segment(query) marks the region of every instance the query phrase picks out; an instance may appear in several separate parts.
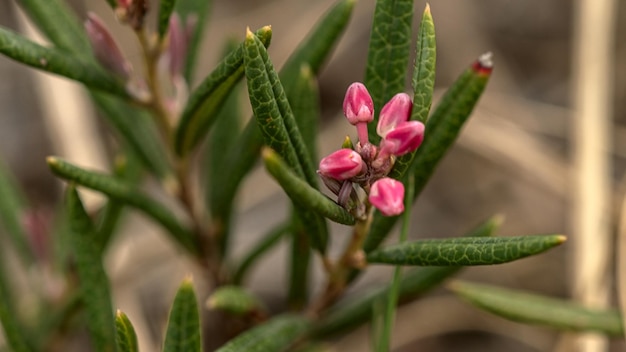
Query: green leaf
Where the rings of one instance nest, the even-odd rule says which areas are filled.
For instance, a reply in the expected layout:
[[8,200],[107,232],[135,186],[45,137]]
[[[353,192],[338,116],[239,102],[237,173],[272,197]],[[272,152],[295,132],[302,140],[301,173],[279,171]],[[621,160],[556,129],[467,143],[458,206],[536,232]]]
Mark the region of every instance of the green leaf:
[[618,309],[603,310],[586,308],[574,302],[488,285],[479,284],[456,280],[446,285],[450,290],[473,305],[506,319],[519,322],[544,326],[560,330],[582,332],[597,332],[615,337],[624,338],[624,329],[622,320]]
[[87,313],[87,325],[91,334],[92,342],[96,351],[115,351],[116,333],[108,279],[104,270],[100,253],[94,240],[96,236],[94,227],[82,204],[74,185],[72,183],[68,188],[66,198],[71,231],[71,244],[76,262],[82,300]]
[[[364,82],[373,99],[375,111],[380,111],[383,105],[394,95],[404,91],[408,65],[411,37],[411,29],[413,13],[413,0],[377,0],[374,15],[369,47],[367,63]],[[380,139],[376,132],[376,127],[378,120],[378,113],[373,122],[368,124],[369,138],[370,142],[377,144]]]
[[31,22],[37,26],[51,41],[57,47],[73,54],[74,56],[93,60],[92,50],[82,25],[69,7],[66,1],[58,0],[17,0],[17,3],[21,6],[31,19]]
[[146,111],[130,105],[113,96],[92,91],[91,96],[99,110],[103,113],[103,116],[107,121],[114,128],[121,138],[138,157],[149,171],[158,177],[164,182],[171,182],[173,179],[172,171],[168,162],[167,153],[157,136],[157,132],[151,115]]
[[298,339],[306,333],[311,323],[303,315],[284,314],[275,317],[260,325],[241,334],[217,350],[217,352],[271,352],[282,351],[286,349]]
[[48,157],[47,160],[49,166],[56,175],[67,180],[73,181],[80,185],[84,186],[105,194],[110,197],[121,201],[141,211],[163,226],[176,242],[193,254],[200,255],[200,247],[194,234],[188,228],[181,224],[174,214],[168,209],[143,193],[135,189],[133,185],[108,175],[97,172],[84,170],[61,159],[56,157]]
[[[365,294],[359,293],[347,297],[330,310],[327,315],[323,316],[313,329],[313,336],[319,338],[340,333],[369,320],[372,316],[374,303],[389,296],[391,285],[383,287]],[[441,284],[444,280],[458,272],[462,267],[449,267],[423,267],[408,272],[400,279],[399,296],[399,302],[402,304],[413,300]],[[492,236],[503,221],[500,216],[494,216],[476,227],[467,233],[465,237],[485,237]]]
[[24,328],[18,319],[16,312],[15,300],[11,297],[10,288],[10,283],[7,279],[5,273],[9,273],[4,256],[0,260],[0,325],[4,332],[4,337],[11,351],[18,352],[24,352],[35,351],[28,343],[28,337]]
[[191,278],[187,278],[182,283],[177,293],[172,307],[170,313],[163,351],[166,352],[186,352],[201,351],[201,338],[199,312],[196,297]]
[[240,286],[234,286],[223,286],[216,289],[209,297],[207,301],[207,306],[209,309],[222,310],[236,315],[257,314],[264,311],[265,309],[258,298]]
[[310,278],[311,246],[309,236],[306,229],[298,217],[297,213],[292,214],[293,228],[291,239],[290,265],[288,267],[288,284],[287,299],[288,305],[291,310],[299,310],[305,307],[308,297]]
[[116,340],[118,351],[123,352],[138,352],[138,343],[136,334],[133,326],[126,314],[119,310],[118,310],[115,317],[116,333]]
[[[307,64],[315,76],[321,69],[322,65],[337,42],[347,25],[351,16],[356,0],[340,0],[317,22],[315,26],[300,43],[285,63],[280,71],[280,79],[288,95],[289,95],[297,78],[300,74],[303,64]],[[291,102],[291,95],[288,100]]]
[[19,187],[6,167],[0,161],[0,229],[6,231],[13,248],[16,250],[24,264],[29,265],[33,263],[34,259],[28,240],[27,235],[22,225],[22,218],[26,213],[25,199]]
[[124,97],[128,96],[126,89],[120,80],[105,71],[92,61],[86,61],[68,54],[60,49],[44,47],[21,36],[5,28],[0,27],[0,53],[14,60],[37,69],[63,76],[82,83],[86,86],[93,89],[106,92]]
[[371,264],[377,263],[399,265],[440,266],[462,266],[499,264],[517,260],[529,256],[538,254],[563,243],[567,238],[562,235],[542,235],[537,236],[500,237],[496,238],[454,238],[421,240],[394,245],[375,250],[367,255],[367,261]]
[[[426,124],[426,130],[423,143],[417,151],[410,167],[415,170],[414,175],[416,191],[413,198],[417,198],[427,183],[437,166],[454,142],[464,124],[471,114],[489,79],[492,65],[488,57],[483,56],[465,71],[453,84],[444,95],[441,101]],[[398,217],[385,217],[376,211],[372,224],[370,232],[364,244],[364,249],[367,253],[378,247],[390,231]]]
[[[175,149],[179,155],[184,156],[196,146],[208,132],[215,121],[219,111],[227,97],[239,80],[243,77],[244,71],[243,65],[244,61],[244,44],[242,43],[239,47],[226,56],[218,65],[191,94],[183,112],[175,133]],[[268,46],[271,39],[271,28],[267,26],[258,30],[254,35],[259,39],[263,46]]]
[[191,33],[187,49],[186,61],[184,67],[184,76],[189,85],[192,86],[192,79],[196,64],[197,58],[205,27],[207,26],[211,3],[213,2],[210,0],[186,0],[182,1],[177,1],[175,10],[181,17],[182,23],[188,24],[191,22],[195,23],[193,30]]
[[160,39],[163,40],[168,30],[169,26],[170,17],[175,7],[177,0],[160,0],[159,12],[158,17],[158,34]]
[[[412,81],[413,91],[413,104],[411,120],[417,120],[426,123],[431,107],[435,81],[436,52],[435,29],[433,19],[430,12],[430,6],[427,4],[421,20],[420,28],[418,34],[416,56],[414,64]],[[416,151],[399,157],[396,161],[390,177],[399,179],[411,164],[416,153]]]
[[317,146],[316,142],[318,133],[318,124],[321,118],[320,111],[320,98],[316,79],[309,65],[305,64],[301,68],[293,89],[288,93],[290,106],[292,107],[293,115],[297,117],[296,121],[298,130],[301,132],[302,138],[310,160],[317,160]]
[[336,222],[347,225],[355,225],[355,220],[349,212],[317,190],[308,185],[306,182],[296,176],[287,166],[274,151],[269,148],[264,148],[263,153],[263,158],[268,172],[274,177],[294,203],[298,204],[310,211],[315,212]]
[[279,225],[271,230],[268,234],[264,235],[260,241],[254,245],[250,251],[243,256],[243,259],[235,271],[233,278],[233,282],[236,284],[241,284],[249,270],[260,258],[276,245],[283,236],[288,233],[291,228],[291,224],[287,223]]

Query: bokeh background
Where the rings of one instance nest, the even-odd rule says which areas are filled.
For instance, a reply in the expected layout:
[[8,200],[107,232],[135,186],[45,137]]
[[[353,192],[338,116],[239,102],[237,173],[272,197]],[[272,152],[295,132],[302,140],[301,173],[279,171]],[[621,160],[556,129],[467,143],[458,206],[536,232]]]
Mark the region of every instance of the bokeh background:
[[[562,297],[572,297],[579,253],[576,249],[576,214],[579,184],[576,163],[580,140],[576,138],[576,80],[579,75],[576,48],[595,44],[579,40],[576,3],[564,0],[543,1],[481,0],[455,1],[431,1],[437,33],[437,98],[477,56],[489,50],[494,53],[495,69],[491,81],[458,141],[437,170],[413,211],[412,238],[457,236],[493,214],[502,214],[506,219],[499,233],[504,236],[545,233],[564,233],[571,237],[565,245],[540,256],[501,266],[469,268],[461,274],[463,278]],[[62,184],[51,176],[43,159],[48,155],[60,155],[80,164],[107,170],[114,143],[106,126],[102,125],[79,87],[54,77],[38,74],[0,56],[0,157],[15,175],[33,205],[43,212],[52,212],[61,202]],[[568,336],[546,329],[508,322],[468,306],[441,288],[422,299],[406,306],[399,312],[393,351],[571,351],[576,344]],[[155,350],[161,340],[168,308],[180,280],[194,268],[165,240],[159,229],[141,217],[131,215],[125,219],[122,230],[106,258],[114,289],[115,305],[126,311],[137,328],[143,351]],[[278,67],[334,0],[307,1],[301,0],[231,1],[215,0],[197,71],[199,79],[215,66],[227,38],[242,38],[246,27],[256,28],[271,23],[274,35],[269,53]],[[594,274],[607,279],[611,306],[618,306],[615,254],[622,192],[620,186],[626,162],[626,53],[624,20],[626,8],[616,5],[604,23],[616,23],[607,34],[599,30],[597,39],[610,38],[610,81],[605,82],[609,133],[600,141],[609,167],[604,174],[605,189],[600,185],[597,194],[609,194],[602,208],[607,233],[597,235],[596,242],[608,249],[603,258],[608,265]],[[336,148],[347,134],[355,134],[339,113],[346,86],[363,78],[374,0],[359,0],[346,33],[319,78],[323,112],[319,145],[320,156]],[[247,179],[240,195],[234,257],[244,252],[262,234],[285,217],[289,203],[260,167]],[[285,285],[287,252],[281,246],[257,267],[249,283],[253,290],[272,302],[279,302]],[[70,3],[83,19],[87,10],[95,11],[108,22],[129,58],[139,63],[138,46],[129,30],[116,23],[105,1],[74,1]],[[367,351],[370,341],[367,326],[341,339],[329,341],[329,348],[338,351]],[[13,1],[1,0],[0,5],[0,25],[32,34]],[[391,272],[378,268],[359,282],[357,293],[379,282],[389,282]],[[332,239],[338,249],[347,232],[345,227],[336,227]],[[416,32],[425,2],[416,0],[414,20]],[[612,340],[607,350],[618,351],[626,349],[624,341]],[[242,94],[242,103],[249,112],[248,102]]]

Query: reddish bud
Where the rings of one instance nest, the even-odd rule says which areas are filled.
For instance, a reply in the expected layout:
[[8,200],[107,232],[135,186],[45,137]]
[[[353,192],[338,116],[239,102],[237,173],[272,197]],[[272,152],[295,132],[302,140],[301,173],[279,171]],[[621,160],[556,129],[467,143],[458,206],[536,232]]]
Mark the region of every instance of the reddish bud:
[[380,113],[379,121],[377,127],[377,134],[384,138],[390,130],[394,129],[399,124],[408,120],[410,116],[413,104],[408,94],[404,93],[398,93],[388,101],[382,109]]
[[396,180],[386,177],[373,183],[369,195],[369,202],[385,216],[393,216],[401,214],[404,210],[404,187],[402,183]]
[[372,121],[374,112],[373,102],[371,97],[365,86],[361,83],[355,82],[348,87],[344,100],[343,106],[344,114],[348,120],[352,125],[356,125],[360,123],[367,123]]
[[108,70],[117,75],[125,79],[129,79],[132,71],[132,66],[124,57],[122,53],[105,24],[98,18],[96,14],[89,12],[86,20],[84,24],[94,55],[100,64]]
[[339,180],[347,180],[359,174],[366,169],[366,166],[359,154],[353,150],[349,149],[340,149],[327,156],[320,161],[319,169],[319,173],[324,176]]
[[173,13],[170,18],[170,23],[168,28],[169,38],[168,55],[169,53],[169,68],[171,76],[174,77],[181,75],[185,61],[187,52],[188,40],[186,31],[183,27],[179,16],[175,13]]
[[425,127],[424,124],[418,121],[407,121],[399,124],[393,129],[387,132],[381,143],[381,150],[380,154],[400,156],[415,151],[420,146],[423,140]]

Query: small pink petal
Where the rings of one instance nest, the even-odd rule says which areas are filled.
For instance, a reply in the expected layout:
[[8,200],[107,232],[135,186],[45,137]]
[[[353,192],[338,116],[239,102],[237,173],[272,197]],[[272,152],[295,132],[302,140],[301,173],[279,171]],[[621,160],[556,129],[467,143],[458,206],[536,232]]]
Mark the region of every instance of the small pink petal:
[[393,216],[401,214],[404,210],[404,187],[402,183],[396,180],[386,177],[373,183],[369,195],[369,202],[385,216]]
[[354,82],[348,88],[344,99],[343,106],[344,114],[348,120],[352,125],[356,125],[360,123],[367,123],[373,121],[374,109],[372,98],[366,88],[361,82]]
[[361,173],[366,167],[366,166],[361,157],[358,153],[351,149],[340,149],[327,156],[320,161],[319,169],[319,173],[324,176],[339,180],[347,180]]
[[102,21],[96,14],[89,12],[84,25],[95,56],[98,61],[103,67],[125,79],[129,78],[132,70],[132,66],[124,57],[120,49],[108,29]]
[[410,116],[413,104],[408,94],[404,93],[398,93],[388,101],[381,110],[377,127],[377,134],[384,138],[390,130],[394,129],[399,124],[408,120]]
[[424,124],[418,121],[407,121],[399,124],[393,129],[388,132],[381,142],[381,153],[387,155],[391,155],[400,156],[415,151],[421,144],[424,138],[424,134],[425,128]]

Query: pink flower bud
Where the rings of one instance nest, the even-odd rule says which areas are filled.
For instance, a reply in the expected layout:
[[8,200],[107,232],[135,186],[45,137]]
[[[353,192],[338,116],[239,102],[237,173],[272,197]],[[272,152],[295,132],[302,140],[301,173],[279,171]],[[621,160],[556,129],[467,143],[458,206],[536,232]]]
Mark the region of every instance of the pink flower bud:
[[98,18],[96,14],[89,12],[87,19],[84,24],[87,34],[91,44],[94,55],[101,65],[113,73],[125,79],[129,79],[132,71],[132,66],[124,57],[122,53],[105,24]]
[[367,123],[372,121],[374,112],[373,102],[371,97],[365,86],[361,83],[355,82],[348,87],[345,97],[343,105],[344,114],[352,125],[356,125],[360,123]]
[[366,166],[359,154],[353,150],[349,149],[341,149],[334,152],[321,160],[319,168],[319,173],[324,176],[339,180],[347,180],[359,174],[366,169]]
[[369,195],[369,202],[385,216],[393,216],[401,214],[404,210],[404,187],[402,183],[396,180],[386,177],[373,183]]
[[169,38],[168,55],[169,53],[169,69],[172,77],[180,76],[182,72],[186,57],[188,42],[187,32],[183,27],[179,16],[175,13],[173,13],[170,18],[170,23],[168,28]]
[[407,121],[399,124],[393,129],[387,132],[381,143],[381,150],[380,154],[384,156],[392,155],[399,156],[415,151],[421,144],[423,140],[425,127],[424,124],[418,121]]
[[382,109],[380,113],[377,129],[377,134],[384,138],[390,130],[394,129],[399,124],[408,120],[410,116],[413,104],[408,94],[404,93],[398,93],[388,101]]

